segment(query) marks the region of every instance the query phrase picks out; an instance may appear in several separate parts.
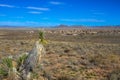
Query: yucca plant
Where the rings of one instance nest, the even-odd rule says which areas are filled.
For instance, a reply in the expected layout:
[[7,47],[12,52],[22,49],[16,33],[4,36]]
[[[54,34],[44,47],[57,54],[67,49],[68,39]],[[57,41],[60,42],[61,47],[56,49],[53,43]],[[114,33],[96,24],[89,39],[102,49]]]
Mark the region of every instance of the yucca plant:
[[44,33],[43,31],[39,31],[39,43],[46,44],[48,42],[45,40]]
[[10,80],[12,80],[15,76],[16,75],[13,75],[17,73],[13,71],[15,70],[12,69],[14,69],[13,65],[13,61],[11,57],[7,57],[7,58],[2,59],[2,62],[0,68],[0,76],[5,77],[7,76],[9,79]]
[[0,76],[7,76],[8,74],[7,70],[3,69],[5,68],[0,67]]
[[19,69],[19,68],[23,63],[27,57],[27,54],[22,54],[24,55],[20,56],[16,62],[14,61],[13,61],[12,57],[7,57],[2,59],[2,62],[0,66],[0,77],[6,77],[10,79],[8,80],[16,80],[14,79],[21,77],[19,75],[20,73],[21,72],[16,70]]
[[[6,77],[9,78],[6,80],[18,80],[23,76],[22,73],[21,67],[24,63],[24,62],[28,57],[28,55],[26,54],[21,55],[18,59],[19,60],[13,61],[12,57],[7,57],[2,59],[2,63],[0,65],[0,80],[2,76],[2,78]],[[46,44],[47,42],[45,39],[43,31],[39,31],[39,43],[42,44]],[[36,73],[32,73],[32,77],[37,79],[38,78],[38,74]]]
[[5,58],[2,60],[2,64],[5,68],[12,69],[13,67],[12,62],[12,58],[8,57],[9,58]]
[[20,67],[28,56],[27,54],[24,54],[18,58],[17,63],[17,69]]

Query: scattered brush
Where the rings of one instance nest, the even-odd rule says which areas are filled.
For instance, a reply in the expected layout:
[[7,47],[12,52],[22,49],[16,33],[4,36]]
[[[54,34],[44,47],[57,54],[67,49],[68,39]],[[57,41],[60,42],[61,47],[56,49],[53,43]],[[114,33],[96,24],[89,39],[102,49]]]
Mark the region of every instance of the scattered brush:
[[[41,56],[41,54],[45,53],[44,52],[44,48],[42,44],[46,44],[47,42],[44,37],[44,34],[41,30],[39,33],[39,43],[37,40],[38,44],[36,42],[36,44],[32,51],[28,54],[24,54],[19,57],[15,62],[12,57],[12,56],[4,58],[3,60],[2,58],[2,63],[0,65],[0,79],[4,79],[5,78],[7,80],[22,80],[20,79],[25,80],[22,78],[26,77],[24,78],[28,77],[29,73],[31,73],[32,78],[36,78],[36,79],[38,78],[38,74],[35,72],[31,72],[33,73],[29,72],[34,69],[31,69],[35,67],[33,66],[37,66],[34,64],[38,64],[38,60],[40,60]],[[25,73],[28,72],[28,74],[24,76],[24,72]]]
[[109,79],[107,80],[120,80],[120,69],[117,69],[108,74],[107,78]]
[[21,78],[19,69],[20,67],[23,63],[27,57],[27,54],[22,54],[24,55],[20,56],[16,62],[14,60],[13,62],[12,56],[4,58],[3,60],[2,58],[2,62],[0,66],[0,77],[4,77],[2,78],[6,77],[10,80],[19,80],[20,76]]

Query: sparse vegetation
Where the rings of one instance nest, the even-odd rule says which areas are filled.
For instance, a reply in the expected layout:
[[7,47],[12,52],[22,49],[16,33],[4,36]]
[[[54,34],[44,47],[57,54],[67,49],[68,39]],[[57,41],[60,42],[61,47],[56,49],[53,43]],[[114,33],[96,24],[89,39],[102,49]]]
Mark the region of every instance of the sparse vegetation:
[[[31,35],[21,30],[22,31],[6,31],[6,36],[2,36],[2,39],[0,39],[0,58],[6,57],[11,55],[13,56],[12,61],[12,65],[17,67],[22,64],[23,64],[24,59],[28,56],[22,55],[24,56],[18,56],[22,53],[30,51],[33,47],[34,42],[39,38],[40,43],[44,44],[45,37],[49,42],[48,44],[44,45],[46,49],[46,54],[43,59],[42,57],[41,65],[37,67],[35,71],[30,75],[32,75],[32,79],[41,80],[47,79],[54,80],[108,80],[114,80],[119,79],[120,59],[120,38],[119,29],[114,31],[112,30],[106,31],[108,30],[99,31],[101,30],[83,30],[83,31],[75,29],[74,30],[70,29],[61,30],[53,29],[47,29],[49,30],[45,30],[45,32],[34,31],[35,33]],[[9,80],[8,77],[8,69],[2,68],[2,66],[0,66],[0,80],[5,79]],[[2,58],[0,61],[0,65],[2,65]],[[67,35],[65,34],[69,33],[72,35]],[[73,34],[77,34],[78,35],[73,35]],[[46,35],[43,34],[45,33]]]
[[10,80],[16,79],[14,78],[18,76],[15,75],[17,74],[16,69],[16,67],[14,65],[13,61],[11,57],[7,57],[3,59],[1,64],[0,71],[0,77],[8,77],[9,79]]
[[120,69],[116,69],[118,70],[115,70],[108,74],[108,80],[120,80]]

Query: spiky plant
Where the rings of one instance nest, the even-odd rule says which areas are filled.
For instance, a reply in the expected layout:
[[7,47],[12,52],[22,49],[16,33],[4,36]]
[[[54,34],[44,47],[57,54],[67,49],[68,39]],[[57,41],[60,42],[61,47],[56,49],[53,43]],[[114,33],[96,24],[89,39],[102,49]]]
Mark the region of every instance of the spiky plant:
[[0,76],[7,76],[8,74],[7,70],[3,69],[5,68],[0,67]]
[[20,56],[17,61],[17,69],[20,67],[28,56],[27,54],[24,54]]
[[9,79],[10,80],[11,80],[15,77],[16,71],[15,73],[13,69],[15,69],[13,65],[13,61],[11,57],[7,57],[7,58],[2,59],[2,63],[0,67],[0,76],[4,76],[3,77],[7,76]]
[[2,59],[2,62],[0,66],[0,77],[6,77],[10,79],[8,80],[15,80],[19,78],[20,78],[20,71],[17,71],[18,68],[22,65],[24,61],[27,57],[27,54],[22,54],[24,55],[20,56],[16,62],[14,61],[13,61],[12,57],[7,57]]
[[10,69],[12,69],[13,65],[12,64],[12,58],[10,57],[6,57],[8,58],[4,58],[2,61],[2,64],[9,68]]
[[46,44],[48,42],[45,40],[44,33],[43,31],[39,31],[39,42],[42,44]]
[[[12,59],[8,57],[9,58],[5,58],[2,60],[1,69],[2,67],[1,71],[2,71],[6,71],[4,72],[8,74],[8,71],[11,71],[13,67],[12,63]],[[3,69],[4,70],[2,70],[2,69]]]
[[[28,55],[26,54],[24,54],[20,56],[17,61],[13,61],[12,57],[7,57],[2,59],[2,63],[0,65],[0,80],[2,76],[2,78],[7,77],[8,79],[9,80],[17,80],[21,79],[22,74],[21,76],[21,70],[20,69],[22,65],[23,65],[25,60],[27,59]],[[43,31],[39,31],[39,43],[42,44],[46,44],[47,42],[45,39]],[[38,74],[36,73],[32,73],[32,77],[34,78],[38,78]]]

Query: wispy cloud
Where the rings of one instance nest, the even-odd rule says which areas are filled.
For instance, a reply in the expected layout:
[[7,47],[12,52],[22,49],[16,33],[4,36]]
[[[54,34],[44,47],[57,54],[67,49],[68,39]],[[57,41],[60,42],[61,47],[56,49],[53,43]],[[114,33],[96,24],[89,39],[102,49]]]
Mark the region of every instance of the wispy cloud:
[[31,11],[27,13],[34,14],[41,14],[42,12],[35,11]]
[[29,21],[22,22],[16,21],[2,21],[1,23],[0,21],[0,25],[11,25],[15,26],[22,25],[20,26],[31,25],[36,25],[41,24],[39,22]]
[[0,14],[0,16],[7,16],[4,14]]
[[60,19],[61,21],[74,22],[105,22],[105,20],[93,19]]
[[27,21],[24,23],[29,24],[39,24],[39,22],[31,21]]
[[0,21],[0,25],[4,25],[15,26],[27,26],[31,27],[38,26],[48,26],[59,25],[59,23],[46,22],[42,22],[30,21],[26,21],[22,22],[18,21],[2,21],[1,23]]
[[99,15],[104,15],[106,13],[99,12],[95,12],[92,14]]
[[35,10],[45,11],[49,11],[50,9],[49,8],[41,7],[34,7],[30,6],[25,8]]
[[105,13],[103,11],[99,10],[91,10],[92,14],[99,15],[105,15]]
[[40,19],[44,20],[48,20],[50,18],[44,17]]
[[21,21],[2,21],[1,23],[0,21],[0,25],[4,25],[15,26],[28,26],[32,27],[37,26],[49,26],[47,27],[52,26],[59,25],[59,23],[48,22],[44,22],[43,24],[43,22],[29,21],[19,22]]
[[55,5],[60,5],[65,3],[53,1],[51,1],[48,3]]
[[21,19],[25,17],[22,16],[18,16],[14,18],[20,18],[18,19],[22,18]]
[[25,18],[22,16],[16,16],[14,17],[10,17],[12,18],[21,19]]
[[21,22],[9,21],[2,21],[1,20],[0,25],[20,25],[21,23]]
[[13,8],[16,6],[5,4],[0,4],[0,7],[4,7]]

